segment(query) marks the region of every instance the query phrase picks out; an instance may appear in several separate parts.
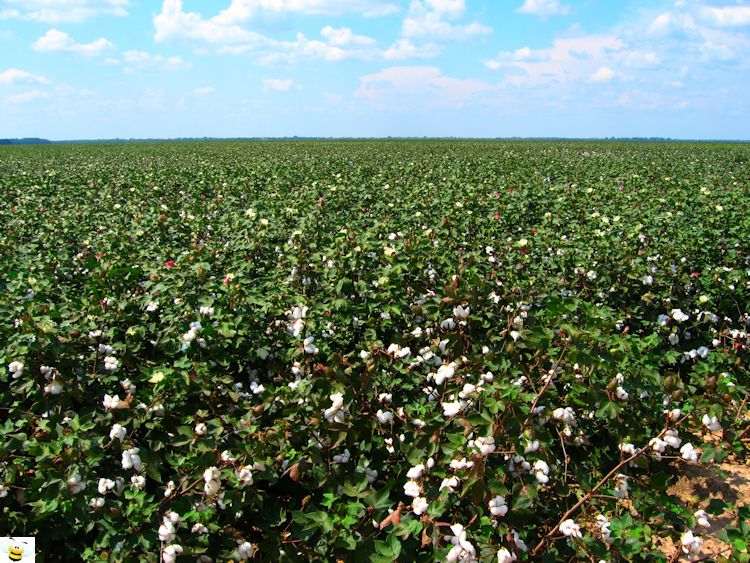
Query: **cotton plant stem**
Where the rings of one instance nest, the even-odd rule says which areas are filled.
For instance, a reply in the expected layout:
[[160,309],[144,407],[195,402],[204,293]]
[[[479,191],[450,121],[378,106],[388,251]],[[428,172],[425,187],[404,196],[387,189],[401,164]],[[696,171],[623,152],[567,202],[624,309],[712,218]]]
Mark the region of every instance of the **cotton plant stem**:
[[[583,497],[561,517],[557,525],[543,537],[532,551],[532,556],[537,556],[552,536],[556,534],[559,529],[561,524],[579,509],[584,504],[594,496],[598,490],[606,484],[623,467],[640,456],[650,448],[646,445],[627,458],[623,460],[616,466],[603,478]],[[670,428],[666,426],[655,438],[661,438]],[[687,418],[687,416],[681,419],[675,426]]]

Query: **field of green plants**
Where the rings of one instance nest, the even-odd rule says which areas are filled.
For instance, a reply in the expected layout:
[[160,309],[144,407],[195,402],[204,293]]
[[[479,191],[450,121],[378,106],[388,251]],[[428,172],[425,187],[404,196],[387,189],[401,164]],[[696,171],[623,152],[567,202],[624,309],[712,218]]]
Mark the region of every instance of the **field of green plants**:
[[[666,492],[681,468],[747,459],[750,376],[750,145],[502,142],[158,143],[0,148],[0,535],[34,536],[46,560],[177,561],[523,561],[696,560],[715,516],[732,510],[735,521],[720,533],[730,560],[749,561],[750,509],[703,497],[688,505]],[[678,547],[674,556],[660,548],[663,537]]]

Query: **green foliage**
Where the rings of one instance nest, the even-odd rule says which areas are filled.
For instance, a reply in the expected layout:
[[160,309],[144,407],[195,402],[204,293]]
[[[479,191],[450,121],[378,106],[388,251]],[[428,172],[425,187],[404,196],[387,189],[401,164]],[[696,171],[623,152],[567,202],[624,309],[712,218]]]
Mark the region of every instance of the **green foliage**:
[[[0,410],[1,535],[34,535],[48,559],[156,561],[166,545],[182,545],[182,558],[242,559],[255,550],[265,560],[429,561],[458,557],[492,560],[503,547],[523,560],[542,541],[541,559],[659,559],[656,538],[696,532],[695,506],[683,506],[665,492],[685,456],[679,446],[667,445],[661,455],[648,445],[671,428],[708,464],[746,455],[750,281],[748,146],[696,144],[369,142],[365,143],[241,143],[60,146],[0,149]],[[621,444],[649,450],[617,472],[627,476],[628,508],[614,478],[586,497],[626,456]],[[747,508],[741,508],[739,527],[723,532],[738,558],[747,557]],[[581,538],[551,532],[568,509],[587,497],[571,517],[581,528]],[[427,507],[415,512],[403,486],[412,479]],[[704,414],[723,429],[708,443]],[[502,496],[508,513],[493,516],[488,503]],[[610,536],[603,534],[596,515],[608,517]],[[709,516],[727,507],[711,502]]]

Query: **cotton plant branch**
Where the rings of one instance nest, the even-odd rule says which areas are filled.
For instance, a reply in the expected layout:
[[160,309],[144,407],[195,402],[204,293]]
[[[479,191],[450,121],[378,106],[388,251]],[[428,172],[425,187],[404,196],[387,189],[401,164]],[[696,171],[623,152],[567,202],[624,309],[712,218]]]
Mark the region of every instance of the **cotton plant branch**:
[[[600,489],[624,467],[649,450],[650,446],[648,444],[628,457],[624,459],[612,469],[585,495],[559,519],[558,523],[539,541],[532,551],[532,556],[537,556],[552,537],[558,532],[560,525],[564,522],[589,500],[596,495],[597,491]],[[671,427],[668,424],[654,439],[659,439],[666,434],[666,432],[672,428],[677,427],[691,415],[685,415]]]

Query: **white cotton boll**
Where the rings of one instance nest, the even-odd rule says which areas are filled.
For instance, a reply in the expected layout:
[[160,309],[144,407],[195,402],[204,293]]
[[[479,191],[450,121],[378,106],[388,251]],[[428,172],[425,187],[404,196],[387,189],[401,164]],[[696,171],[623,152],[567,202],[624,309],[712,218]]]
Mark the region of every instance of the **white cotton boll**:
[[457,305],[459,306],[454,307],[453,312],[454,317],[460,319],[464,320],[468,318],[470,314],[470,306],[463,307],[462,305]]
[[240,482],[242,486],[248,486],[253,484],[253,475],[251,469],[245,466],[241,466],[236,472],[237,479]]
[[467,461],[466,458],[462,458],[459,460],[455,459],[450,461],[450,467],[455,470],[467,469],[473,467],[474,463],[473,461]]
[[93,498],[90,502],[90,506],[95,509],[100,509],[104,507],[105,503],[105,499],[101,497],[95,497],[97,498]]
[[438,368],[437,373],[432,377],[437,385],[441,385],[446,379],[452,379],[455,374],[455,365],[452,361],[450,364],[446,364],[442,365]]
[[200,523],[195,523],[191,529],[192,534],[196,534],[203,535],[208,534],[208,529],[204,524]]
[[528,552],[528,547],[526,543],[522,540],[521,540],[519,535],[517,531],[513,530],[511,530],[511,532],[513,536],[514,542],[516,546],[520,551],[525,553]]
[[393,424],[393,413],[389,411],[384,411],[379,408],[375,416],[380,424]]
[[115,482],[109,479],[104,478],[100,478],[97,489],[100,495],[105,495],[107,491],[112,490],[115,486]]
[[415,498],[421,496],[422,492],[422,488],[420,484],[413,480],[408,480],[403,487],[404,493],[407,497],[408,496]]
[[676,421],[680,418],[681,414],[681,409],[677,408],[668,411],[664,411],[667,413],[668,417],[671,421]]
[[622,387],[618,386],[615,393],[617,399],[621,401],[627,401],[629,397],[629,395],[626,390]]
[[665,434],[664,441],[671,447],[676,449],[680,447],[682,440],[679,438],[677,430],[668,430]]
[[63,386],[57,381],[54,381],[44,387],[45,394],[57,395],[61,394],[63,390]]
[[146,307],[146,311],[148,312],[152,312],[156,311],[159,307],[159,303],[156,301],[150,301]]
[[24,368],[24,364],[18,361],[14,361],[9,363],[8,368],[9,371],[12,375],[12,379],[16,379],[20,378],[23,372]]
[[488,383],[492,383],[494,380],[494,374],[490,371],[487,372],[482,374],[480,379],[484,382]]
[[176,487],[175,482],[170,480],[165,488],[164,495],[165,498],[170,497],[173,493]]
[[495,451],[496,449],[495,441],[493,437],[479,437],[474,442],[474,447],[479,450],[481,456],[487,456]]
[[421,478],[425,472],[426,468],[424,464],[419,464],[409,469],[406,475],[408,479],[415,480]]
[[243,542],[238,545],[238,553],[241,560],[251,559],[256,555],[257,549],[254,545],[248,542]]
[[709,354],[709,349],[704,346],[700,346],[696,351],[697,356],[698,356],[702,359],[706,359]]
[[535,476],[537,480],[540,484],[545,484],[549,482],[549,477],[548,477],[550,469],[548,465],[545,461],[541,460],[537,460],[534,464],[533,469]]
[[536,452],[541,448],[539,440],[528,441],[527,439],[524,451],[525,454]]
[[582,538],[582,534],[578,525],[571,519],[568,519],[560,524],[559,529],[560,532],[567,537]]
[[680,539],[682,550],[685,554],[690,554],[697,553],[700,549],[704,541],[699,537],[694,535],[692,531],[689,530],[683,533]]
[[643,284],[648,286],[652,286],[654,281],[654,280],[653,276],[649,275],[645,275],[642,279]]
[[670,313],[672,318],[676,321],[680,322],[684,322],[688,320],[689,319],[689,315],[685,314],[681,309],[672,309],[671,313]]
[[453,401],[451,402],[442,402],[441,405],[443,412],[444,416],[451,417],[455,416],[461,412],[463,408],[462,403],[457,401]]
[[624,454],[629,456],[635,454],[637,450],[634,444],[630,443],[623,443],[619,445],[619,447],[620,451]]
[[512,553],[506,548],[501,548],[497,554],[497,559],[498,563],[511,563],[516,561],[517,559],[516,555]]
[[329,396],[332,402],[332,406],[324,410],[324,416],[328,422],[344,423],[346,414],[343,405],[343,394],[339,393],[336,393]]
[[71,477],[67,480],[67,484],[69,489],[73,495],[78,494],[85,489],[86,485],[79,476],[76,475]]
[[202,436],[206,434],[207,432],[207,427],[205,423],[201,422],[197,424],[196,425],[194,429],[196,435],[198,436]]
[[450,332],[455,330],[457,325],[453,318],[450,318],[443,320],[440,325],[442,330]]
[[423,497],[416,497],[412,502],[412,510],[416,515],[420,516],[424,514],[427,510],[429,506],[427,499]]
[[140,475],[133,475],[131,478],[131,484],[135,486],[138,490],[143,490],[145,487],[146,483],[146,479],[144,476]]
[[119,361],[115,357],[111,356],[104,357],[104,366],[105,370],[110,371],[114,371],[118,369],[119,365]]
[[393,454],[395,453],[395,449],[392,444],[393,444],[393,439],[391,438],[385,438],[384,441],[386,449],[389,453],[389,454]]
[[498,517],[502,517],[506,515],[508,511],[508,507],[504,496],[499,495],[489,500],[489,510],[492,515]]
[[379,403],[390,404],[392,401],[392,394],[390,393],[383,393],[379,394],[377,399]]
[[575,413],[571,407],[567,407],[565,408],[559,408],[555,409],[552,413],[552,417],[557,420],[559,420],[569,425],[575,425]]
[[314,344],[314,337],[311,336],[304,339],[303,344],[304,349],[305,353],[312,355],[316,354],[320,351]]
[[708,521],[708,516],[705,510],[701,509],[695,512],[694,515],[697,520],[697,525],[704,528],[710,528],[711,525],[709,519]]
[[705,413],[702,418],[702,424],[707,430],[712,431],[716,431],[721,430],[721,426],[716,416],[712,416],[710,417]]
[[359,355],[362,360],[365,360],[369,358],[370,357],[370,353],[366,351],[362,350]]
[[163,552],[162,557],[164,563],[175,563],[177,557],[183,552],[183,548],[177,544],[172,544],[165,547]]
[[681,458],[691,463],[697,462],[698,458],[698,453],[691,443],[685,443],[680,449]]
[[214,309],[213,307],[205,306],[201,306],[199,310],[200,314],[206,316],[210,316],[214,314]]
[[668,340],[671,345],[677,345],[679,342],[679,336],[675,333],[670,333],[668,337]]
[[455,490],[460,484],[460,480],[455,476],[451,476],[451,477],[443,479],[439,488],[439,492],[446,488],[451,492],[455,492]]
[[218,492],[221,486],[220,477],[220,472],[217,467],[213,466],[206,469],[203,474],[203,478],[205,483],[204,487],[204,491],[207,496],[212,496]]
[[517,331],[514,330],[509,333],[514,342],[516,342],[520,339],[522,335],[521,332]]

